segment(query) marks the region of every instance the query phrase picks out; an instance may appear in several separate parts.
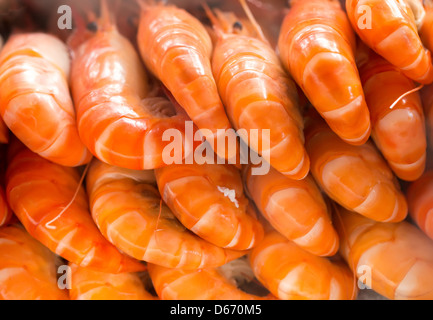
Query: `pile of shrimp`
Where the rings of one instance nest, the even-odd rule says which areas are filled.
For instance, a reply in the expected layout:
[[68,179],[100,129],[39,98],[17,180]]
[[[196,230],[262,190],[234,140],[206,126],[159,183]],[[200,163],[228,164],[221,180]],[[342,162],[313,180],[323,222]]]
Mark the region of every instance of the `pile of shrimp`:
[[[433,0],[293,0],[183,1],[137,0],[53,1],[13,0],[1,1],[0,100],[0,300],[334,300],[375,299],[433,299],[433,63]],[[254,158],[268,164],[267,173]],[[71,28],[60,28],[70,20]],[[167,132],[177,133],[167,140]]]

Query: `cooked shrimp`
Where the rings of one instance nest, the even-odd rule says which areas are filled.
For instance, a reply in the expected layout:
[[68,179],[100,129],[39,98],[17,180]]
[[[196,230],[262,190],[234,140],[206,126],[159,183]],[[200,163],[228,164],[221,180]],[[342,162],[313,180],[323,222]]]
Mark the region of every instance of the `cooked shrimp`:
[[352,25],[359,37],[371,48],[397,68],[409,78],[419,83],[428,84],[433,81],[433,69],[431,57],[429,51],[425,49],[418,34],[417,25],[421,25],[425,14],[421,0],[346,0],[346,8],[347,14]]
[[407,204],[404,196],[401,192],[397,181],[387,164],[373,144],[369,142],[362,146],[349,145],[339,138],[317,115],[310,113],[307,119],[305,135],[306,135],[306,147],[311,160],[311,171],[315,179],[328,196],[343,206],[374,220],[385,222],[396,222],[404,220],[407,215]]
[[407,191],[407,198],[409,210],[409,214],[417,224],[429,237],[433,239],[433,171],[427,171],[421,178],[414,182],[410,185]]
[[135,273],[124,273],[116,274],[100,272],[87,268],[80,267],[74,264],[69,263],[71,278],[69,294],[71,300],[154,300],[155,298],[148,292],[146,290],[140,278],[139,274]]
[[252,210],[248,210],[249,202],[244,194],[242,179],[238,170],[233,166],[225,164],[196,164],[189,165],[172,165],[155,170],[158,187],[163,200],[183,225],[200,237],[220,247],[238,250],[248,250],[263,239],[263,227],[253,214]]
[[335,254],[338,250],[339,242],[336,232],[333,227],[327,207],[319,189],[311,176],[307,176],[304,180],[297,181],[288,178],[273,169],[266,175],[252,175],[252,166],[246,166],[244,172],[245,185],[249,195],[254,201],[260,211],[273,227],[288,239],[291,240],[305,250],[317,255],[324,256],[330,256]]
[[160,1],[141,0],[142,7],[137,38],[137,42],[146,67],[167,87],[177,101],[184,109],[191,119],[199,128],[202,134],[221,158],[227,159],[232,163],[238,160],[239,147],[234,148],[231,143],[222,145],[226,135],[229,141],[237,142],[235,133],[226,115],[212,72],[210,59],[212,51],[212,43],[209,35],[201,22],[186,11],[173,5],[163,5]]
[[345,14],[337,0],[291,0],[292,6],[282,25],[280,33],[278,47],[281,59],[284,65],[304,92],[312,104],[338,136],[347,142],[356,145],[364,144],[369,138],[371,129],[369,112],[366,103],[354,56],[355,44],[355,36]]
[[95,159],[90,166],[87,178],[87,190],[90,200],[90,206],[93,218],[104,236],[119,249],[137,259],[171,268],[193,269],[220,266],[245,254],[245,252],[225,249],[216,246],[200,238],[186,229],[176,218],[167,206],[163,203],[155,183],[154,171],[135,171],[116,167],[105,164]]
[[158,296],[163,300],[251,300],[276,299],[271,295],[260,296],[248,293],[239,288],[238,283],[249,281],[253,277],[249,264],[243,259],[238,259],[218,268],[208,268],[190,271],[179,269],[171,269],[162,267],[157,265],[149,264],[149,273]]
[[71,76],[73,97],[77,108],[78,128],[81,137],[86,145],[93,154],[102,161],[114,165],[137,170],[146,169],[151,169],[165,165],[166,146],[171,142],[163,141],[163,134],[168,129],[176,130],[182,135],[181,144],[176,147],[181,149],[183,155],[188,151],[185,140],[185,121],[187,117],[181,114],[176,115],[172,105],[166,98],[149,96],[150,89],[147,75],[138,55],[131,43],[117,31],[116,27],[110,19],[107,6],[103,2],[101,19],[88,25],[97,28],[96,32],[88,30],[78,21],[78,29],[68,42],[73,49],[73,56]]
[[414,226],[407,222],[393,223],[384,223],[376,222],[342,208],[338,207],[335,221],[337,229],[341,238],[341,253],[353,270],[363,270],[362,275],[371,277],[371,289],[390,299],[433,299],[433,242]]
[[355,299],[357,291],[351,271],[342,261],[332,262],[326,258],[316,256],[304,250],[275,231],[270,231],[265,235],[265,239],[256,247],[251,252],[250,257],[251,265],[255,275],[264,286],[273,294],[280,299],[285,300],[342,300]]
[[[426,162],[426,151],[427,145],[426,138],[425,121],[421,99],[418,92],[410,92],[417,89],[415,83],[387,61],[363,45],[358,50],[360,58],[358,64],[365,95],[370,112],[372,127],[372,137],[377,147],[381,151],[391,168],[400,179],[410,181],[418,179],[424,171]],[[400,100],[397,99],[407,93],[411,93]]]
[[29,148],[34,152],[51,161],[67,166],[79,166],[90,161],[91,155],[80,139],[75,118],[75,112],[70,95],[68,81],[70,65],[69,53],[65,44],[53,36],[42,33],[26,33],[22,34],[15,34],[10,37],[0,54],[0,112],[6,124],[17,137]]
[[[292,179],[303,179],[309,172],[309,159],[304,147],[303,123],[299,110],[296,86],[283,69],[278,57],[265,38],[256,38],[247,32],[241,23],[234,16],[235,24],[231,23],[226,14],[216,10],[216,17],[209,8],[205,7],[212,21],[217,37],[212,59],[213,72],[223,102],[230,120],[238,131],[242,139],[276,169]],[[256,21],[252,19],[252,24],[258,27],[258,34],[263,34]],[[246,3],[242,1],[245,10],[250,14]],[[262,130],[270,130],[269,134],[263,135]],[[253,136],[254,130],[258,132],[256,140]],[[263,138],[269,139],[268,144],[264,143]]]
[[84,189],[80,184],[80,173],[74,168],[68,168],[51,162],[30,151],[18,141],[14,141],[9,157],[9,164],[6,175],[7,195],[10,206],[29,233],[52,251],[66,259],[79,265],[107,272],[126,272],[143,270],[144,266],[139,262],[121,253],[103,237],[92,220],[88,207],[88,202]]
[[15,225],[0,228],[0,300],[68,300],[68,294],[66,290],[60,290],[57,284],[56,269],[57,260],[55,255],[28,234],[21,226]]

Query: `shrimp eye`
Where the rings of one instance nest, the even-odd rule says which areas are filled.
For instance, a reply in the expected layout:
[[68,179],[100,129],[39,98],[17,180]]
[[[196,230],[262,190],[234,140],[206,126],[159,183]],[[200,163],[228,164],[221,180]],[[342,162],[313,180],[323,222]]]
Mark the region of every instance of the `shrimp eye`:
[[95,22],[91,22],[89,23],[88,23],[86,27],[89,31],[94,32],[96,32],[98,29],[97,23]]
[[233,29],[236,30],[242,31],[243,27],[241,22],[240,21],[236,21],[233,25]]
[[136,27],[137,25],[136,17],[132,16],[129,16],[127,19],[128,24],[133,27]]

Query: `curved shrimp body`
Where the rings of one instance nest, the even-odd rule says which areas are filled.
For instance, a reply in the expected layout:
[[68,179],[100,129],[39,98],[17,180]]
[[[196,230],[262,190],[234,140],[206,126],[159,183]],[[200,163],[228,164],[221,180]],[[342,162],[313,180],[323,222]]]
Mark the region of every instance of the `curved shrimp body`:
[[262,240],[264,232],[261,223],[257,220],[252,211],[248,208],[249,202],[244,194],[242,179],[239,172],[234,166],[222,164],[194,164],[190,165],[172,165],[155,170],[158,187],[164,201],[184,226],[202,238],[220,247],[238,250],[248,250]]
[[413,181],[419,178],[424,171],[426,162],[426,150],[427,146],[424,114],[420,94],[416,92],[412,93],[394,104],[399,97],[415,88],[414,82],[403,74],[395,67],[369,49],[366,53],[367,58],[358,64],[365,95],[371,116],[372,130],[372,137],[376,145],[381,152],[396,175],[403,180]]
[[224,275],[220,268],[208,268],[190,271],[179,269],[171,269],[162,267],[157,265],[148,264],[149,273],[157,293],[161,300],[253,300],[276,299],[270,295],[262,297],[247,293],[238,288],[236,284]]
[[[92,220],[88,207],[87,197],[83,187],[79,185],[80,175],[78,170],[54,164],[32,152],[21,145],[13,148],[6,175],[7,196],[12,209],[29,233],[52,251],[66,259],[79,265],[107,272],[129,272],[143,270],[144,266],[139,262],[121,253],[103,237]],[[77,190],[78,192],[74,200],[74,194]]]
[[407,203],[392,172],[374,145],[370,141],[362,146],[355,146],[345,143],[316,115],[312,115],[307,119],[306,128],[306,147],[311,160],[311,171],[315,179],[323,190],[335,201],[350,210],[354,211],[374,220],[385,222],[396,222],[404,220],[407,215]]
[[94,220],[105,237],[117,247],[137,259],[171,268],[193,269],[218,266],[245,254],[245,252],[224,249],[211,244],[190,232],[180,223],[169,209],[163,202],[155,185],[155,177],[153,171],[135,171],[111,166],[96,160],[91,165],[87,178],[87,190],[89,195],[91,212]]
[[[433,81],[433,69],[430,52],[425,49],[418,34],[416,22],[418,18],[418,10],[414,10],[418,7],[422,11],[422,3],[418,0],[346,0],[346,11],[353,27],[361,39],[371,48],[411,79],[419,83],[428,84]],[[406,48],[402,52],[401,48]],[[415,3],[419,2],[418,6]]]
[[407,198],[409,209],[410,215],[417,224],[429,237],[433,239],[433,171],[428,171],[419,179],[411,184],[408,189],[407,194]]
[[[303,122],[299,111],[297,90],[295,85],[285,72],[277,55],[268,43],[251,36],[220,31],[220,35],[215,45],[212,61],[212,66],[218,88],[230,120],[242,138],[254,151],[258,153],[276,169],[292,179],[303,179],[309,172],[309,159],[304,147]],[[257,138],[254,138],[254,131],[258,132]],[[269,139],[269,142],[264,143],[263,138]],[[264,134],[264,130],[269,130],[269,134]]]
[[74,264],[70,263],[69,264],[71,275],[71,287],[69,291],[70,299],[73,300],[154,300],[155,298],[145,290],[144,286],[138,274],[136,273],[124,273],[116,274],[100,272],[87,268],[80,267]]
[[0,228],[0,300],[68,300],[68,294],[66,290],[60,290],[57,284],[56,256],[27,233],[22,227],[15,225]]
[[[86,145],[93,154],[102,161],[114,165],[137,170],[157,168],[164,165],[164,151],[168,143],[163,141],[163,135],[166,130],[172,129],[184,135],[186,117],[182,115],[175,115],[173,105],[166,99],[158,97],[149,97],[149,87],[146,73],[138,55],[131,43],[119,33],[113,24],[108,20],[108,16],[103,16],[98,25],[98,30],[94,33],[78,31],[70,41],[74,51],[74,57],[72,63],[72,87],[73,97],[77,108],[78,128],[81,137]],[[185,150],[185,145],[181,143],[182,155]],[[85,38],[80,42],[75,39]]]
[[298,181],[287,178],[272,168],[267,175],[252,175],[252,166],[247,166],[244,172],[245,185],[251,198],[252,198],[260,211],[273,227],[289,240],[291,240],[305,250],[320,256],[332,256],[337,252],[339,244],[338,236],[332,225],[326,204],[319,189],[311,176],[308,176],[303,180]]
[[75,112],[70,95],[68,81],[70,65],[69,53],[65,44],[53,36],[41,33],[14,34],[8,41],[0,54],[0,112],[5,122],[14,134],[30,149],[48,160],[67,166],[79,166],[90,161],[91,155],[80,139],[75,118]]
[[144,3],[141,14],[137,39],[141,54],[146,66],[169,90],[191,119],[198,127],[203,135],[213,146],[217,154],[222,158],[235,159],[236,154],[231,150],[222,147],[222,143],[217,140],[225,135],[234,138],[235,134],[227,117],[212,73],[211,64],[212,43],[209,35],[201,22],[184,10],[173,6],[165,6],[161,4],[153,5]]
[[345,14],[337,0],[326,1],[318,0],[305,1],[301,0],[291,0],[292,8],[284,20],[281,28],[278,45],[281,59],[284,65],[304,92],[312,104],[338,136],[350,144],[361,145],[367,141],[371,132],[370,118],[354,57],[355,37]]
[[273,294],[280,299],[285,300],[343,300],[354,299],[356,296],[356,289],[352,274],[348,267],[342,262],[332,262],[325,258],[319,257],[305,251],[295,244],[276,232],[268,232],[261,243],[251,251],[250,256],[251,265],[255,275],[264,286]]
[[371,270],[371,289],[390,299],[433,299],[433,242],[414,226],[406,222],[394,223],[382,223],[373,221],[340,207],[338,211],[339,218],[335,219],[337,229],[341,238],[341,253],[353,270]]

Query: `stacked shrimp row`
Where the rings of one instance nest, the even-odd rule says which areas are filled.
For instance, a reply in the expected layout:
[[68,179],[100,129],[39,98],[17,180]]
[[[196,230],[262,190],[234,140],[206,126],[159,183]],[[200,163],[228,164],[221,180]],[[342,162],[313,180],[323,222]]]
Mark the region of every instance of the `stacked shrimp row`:
[[[359,293],[357,279],[389,299],[433,299],[433,189],[432,158],[428,153],[428,141],[433,142],[433,101],[433,68],[429,49],[433,49],[433,3],[414,0],[347,0],[344,8],[338,0],[291,0],[277,39],[267,37],[244,0],[238,1],[244,17],[203,6],[211,24],[207,25],[182,7],[143,0],[136,34],[118,28],[110,4],[102,0],[98,19],[92,11],[74,15],[75,29],[66,41],[42,32],[16,32],[9,36],[0,53],[1,170],[5,187],[0,190],[0,299],[355,299]],[[241,143],[271,165],[267,174],[259,173],[257,163],[239,164]],[[222,146],[219,142],[224,134],[236,142]],[[167,139],[166,132],[176,132],[172,140]],[[195,138],[188,138],[188,123]]]

